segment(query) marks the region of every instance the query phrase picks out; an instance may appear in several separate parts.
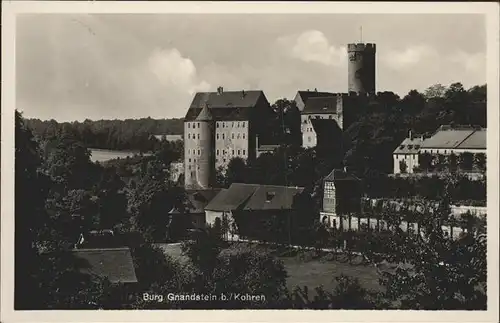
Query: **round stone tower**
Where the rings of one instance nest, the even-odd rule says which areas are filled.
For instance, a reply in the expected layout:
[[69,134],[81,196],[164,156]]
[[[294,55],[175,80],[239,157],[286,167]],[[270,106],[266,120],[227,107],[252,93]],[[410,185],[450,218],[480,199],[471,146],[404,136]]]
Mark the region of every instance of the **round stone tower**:
[[196,139],[199,152],[197,150],[197,161],[195,165],[195,174],[194,185],[201,189],[207,189],[213,187],[215,176],[215,139],[214,141],[215,133],[215,122],[208,106],[205,104],[195,121],[198,127],[197,131],[200,135]]
[[376,45],[372,43],[359,43],[355,44],[348,44],[347,52],[348,52],[348,92],[365,93],[375,93],[376,89],[375,84],[375,78],[376,64],[375,59],[376,49]]

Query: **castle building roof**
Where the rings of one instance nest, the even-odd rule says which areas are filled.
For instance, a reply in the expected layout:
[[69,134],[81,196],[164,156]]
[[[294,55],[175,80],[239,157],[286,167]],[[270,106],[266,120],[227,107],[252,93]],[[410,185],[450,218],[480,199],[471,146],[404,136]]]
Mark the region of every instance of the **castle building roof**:
[[301,98],[302,102],[307,103],[307,102],[310,98],[323,97],[328,97],[335,96],[335,94],[330,92],[326,92],[310,91],[298,91],[297,93],[300,98]]
[[200,92],[196,93],[186,114],[185,121],[194,121],[198,116],[202,110],[203,106],[208,105],[210,108],[210,113],[213,119],[220,120],[246,120],[249,116],[250,110],[254,108],[263,100],[267,101],[263,92],[259,90],[243,91],[223,91],[222,90],[215,92]]
[[324,181],[334,182],[339,180],[344,181],[346,180],[351,181],[359,181],[360,179],[354,175],[347,172],[341,169],[333,169],[324,179]]
[[305,104],[305,107],[301,114],[336,114],[337,110],[337,96],[326,96],[322,97],[313,97],[309,98]]

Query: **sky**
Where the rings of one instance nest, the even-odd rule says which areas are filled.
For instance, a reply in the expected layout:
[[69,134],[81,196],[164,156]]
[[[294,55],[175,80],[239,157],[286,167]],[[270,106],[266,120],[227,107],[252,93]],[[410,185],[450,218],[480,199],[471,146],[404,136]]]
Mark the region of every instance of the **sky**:
[[16,41],[16,107],[26,117],[61,121],[139,118],[175,118],[184,116],[196,91],[215,91],[219,85],[226,90],[263,90],[270,103],[280,98],[293,99],[298,90],[316,89],[320,91],[347,92],[347,61],[346,44],[354,42],[372,42],[377,44],[376,91],[392,91],[403,97],[411,89],[423,90],[436,83],[447,85],[460,81],[466,88],[486,82],[486,33],[484,16],[457,14],[400,14],[394,15],[362,14],[128,14],[25,14],[17,16]]

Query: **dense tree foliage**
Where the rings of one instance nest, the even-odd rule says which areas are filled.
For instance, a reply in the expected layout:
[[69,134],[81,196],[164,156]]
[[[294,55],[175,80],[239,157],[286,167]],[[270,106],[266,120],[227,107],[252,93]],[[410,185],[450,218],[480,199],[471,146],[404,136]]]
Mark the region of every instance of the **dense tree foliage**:
[[143,118],[141,119],[111,120],[100,120],[96,121],[86,120],[82,122],[71,122],[59,123],[55,120],[43,121],[36,119],[31,119],[27,120],[27,124],[33,131],[36,136],[45,139],[54,137],[59,135],[63,128],[70,129],[75,138],[87,147],[104,149],[140,151],[144,152],[153,150],[155,145],[160,140],[150,137],[153,135],[182,134],[183,130],[183,119],[161,119],[157,120],[150,118]]

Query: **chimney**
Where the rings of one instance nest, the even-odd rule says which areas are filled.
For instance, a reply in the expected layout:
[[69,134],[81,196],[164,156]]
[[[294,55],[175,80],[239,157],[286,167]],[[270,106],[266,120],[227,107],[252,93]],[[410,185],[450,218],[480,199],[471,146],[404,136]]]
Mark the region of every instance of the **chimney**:
[[316,92],[318,92],[316,87],[314,90]]
[[413,140],[412,132],[410,129],[408,135],[410,140]]
[[245,94],[245,90],[242,90],[242,97],[245,97],[246,93]]
[[221,86],[220,85],[217,89],[218,96],[219,94],[220,96],[223,92],[223,87]]

